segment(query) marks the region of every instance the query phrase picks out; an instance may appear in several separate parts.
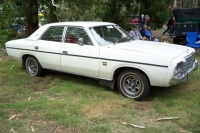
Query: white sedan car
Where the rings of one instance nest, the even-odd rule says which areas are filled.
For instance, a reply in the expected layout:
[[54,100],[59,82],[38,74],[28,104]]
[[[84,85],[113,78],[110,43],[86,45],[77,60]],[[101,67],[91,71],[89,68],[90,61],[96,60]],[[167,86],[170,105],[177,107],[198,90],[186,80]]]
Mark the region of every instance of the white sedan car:
[[58,71],[90,77],[98,79],[100,84],[108,86],[112,88],[116,85],[121,93],[125,96],[136,100],[140,100],[146,97],[150,91],[151,86],[155,86],[166,87],[178,84],[181,82],[186,80],[190,72],[197,69],[199,63],[195,59],[195,50],[189,47],[164,43],[148,41],[134,40],[122,29],[118,26],[116,24],[104,22],[63,22],[61,23],[54,23],[45,25],[41,27],[30,36],[28,38],[10,41],[5,44],[8,56],[13,59],[22,62],[22,65],[31,76],[39,76],[43,74],[43,70],[46,69]]

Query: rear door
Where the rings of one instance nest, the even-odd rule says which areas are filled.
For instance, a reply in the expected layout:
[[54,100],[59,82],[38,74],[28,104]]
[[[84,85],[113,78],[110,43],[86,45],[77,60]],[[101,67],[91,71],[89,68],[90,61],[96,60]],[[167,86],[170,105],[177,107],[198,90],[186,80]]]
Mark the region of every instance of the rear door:
[[34,44],[35,51],[36,56],[40,63],[43,68],[47,68],[53,70],[61,70],[60,61],[60,49],[62,41],[63,36],[64,26],[52,26],[54,27],[50,27],[38,41]]

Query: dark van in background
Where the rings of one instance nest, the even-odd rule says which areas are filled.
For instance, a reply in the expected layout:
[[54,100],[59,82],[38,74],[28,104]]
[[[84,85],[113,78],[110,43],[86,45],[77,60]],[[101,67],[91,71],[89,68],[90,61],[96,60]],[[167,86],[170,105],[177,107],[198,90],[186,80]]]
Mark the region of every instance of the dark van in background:
[[186,32],[200,32],[200,8],[193,8],[189,9],[188,8],[184,9],[175,9],[173,12],[174,15],[176,20],[174,31],[174,33],[169,35],[172,37],[173,37],[173,43],[176,44],[180,44],[181,42],[186,40]]

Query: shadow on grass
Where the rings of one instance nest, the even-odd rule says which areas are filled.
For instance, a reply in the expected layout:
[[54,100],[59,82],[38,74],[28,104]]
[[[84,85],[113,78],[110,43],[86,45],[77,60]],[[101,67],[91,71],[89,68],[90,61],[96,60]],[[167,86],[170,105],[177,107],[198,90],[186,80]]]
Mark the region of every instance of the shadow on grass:
[[[44,80],[48,80],[49,84],[55,79],[59,79],[60,80],[58,83],[66,82],[64,81],[70,82],[73,84],[77,84],[85,86],[90,86],[93,90],[93,88],[98,90],[110,92],[114,93],[120,96],[121,94],[118,90],[115,84],[114,89],[109,89],[111,88],[105,86],[99,85],[98,80],[93,78],[81,76],[65,73],[53,71],[46,70],[45,74],[40,78],[43,78]],[[187,83],[182,83],[180,84],[175,86],[167,87],[151,87],[151,90],[149,95],[143,100],[141,101],[152,101],[156,99],[165,99],[172,98],[176,99],[179,95],[180,91],[184,91],[184,89],[187,85]]]
[[74,82],[75,85],[75,83],[82,84],[88,86],[93,86],[97,89],[99,88],[104,90],[105,91],[112,91],[116,89],[110,89],[110,88],[99,84],[99,80],[94,78],[83,76],[72,74],[60,72],[54,71],[46,70],[44,75],[41,77],[45,78],[49,78],[50,80],[56,78],[58,78],[63,81],[67,81]]
[[184,91],[184,87],[187,86],[187,83],[183,83],[181,84],[169,87],[154,87],[154,86],[152,87],[149,95],[146,99],[146,100],[151,101],[155,99],[163,99],[163,100],[171,98],[171,99],[175,99],[181,95],[181,93],[179,93]]

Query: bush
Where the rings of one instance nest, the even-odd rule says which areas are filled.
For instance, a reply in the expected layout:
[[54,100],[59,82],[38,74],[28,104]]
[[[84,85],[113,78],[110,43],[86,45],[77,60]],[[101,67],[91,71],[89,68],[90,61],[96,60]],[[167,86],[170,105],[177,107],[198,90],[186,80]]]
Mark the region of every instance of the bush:
[[[19,6],[18,6],[12,1],[7,1],[3,6],[3,12],[0,13],[0,47],[4,47],[5,43],[10,40],[15,39],[17,37],[17,33],[16,32],[17,28],[21,28],[19,27],[21,26],[23,22],[22,22],[23,20],[19,18],[22,18],[19,10],[20,9]],[[18,25],[13,27],[12,24],[16,25]]]
[[16,32],[13,30],[9,28],[4,28],[0,27],[0,36],[1,34],[0,39],[0,47],[4,47],[6,42],[15,38],[16,36]]

